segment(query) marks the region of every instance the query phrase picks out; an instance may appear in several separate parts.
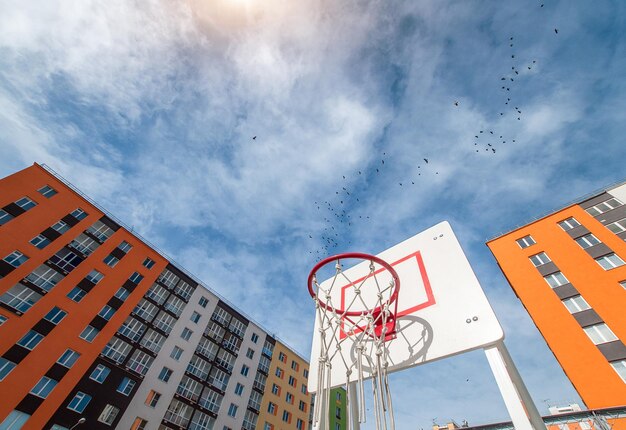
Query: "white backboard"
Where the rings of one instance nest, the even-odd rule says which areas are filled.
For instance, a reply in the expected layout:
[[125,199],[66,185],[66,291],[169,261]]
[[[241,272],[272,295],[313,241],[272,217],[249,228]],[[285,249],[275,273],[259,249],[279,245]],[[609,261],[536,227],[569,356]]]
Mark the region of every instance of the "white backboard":
[[[448,222],[442,222],[379,254],[380,258],[391,264],[398,274],[401,282],[398,300],[397,337],[385,343],[390,363],[389,373],[490,345],[504,338],[504,333],[461,247]],[[308,388],[310,392],[317,392],[318,370],[318,358],[320,354],[319,318],[317,314],[313,338]],[[331,376],[333,387],[347,384],[345,363],[337,353],[331,361],[332,365]],[[354,289],[346,281],[344,285],[335,285],[331,290],[333,304],[349,303]],[[368,260],[344,270],[346,277],[354,282],[367,276],[370,269]],[[354,343],[348,335],[342,332],[342,339],[349,337],[342,344],[342,353],[350,359],[355,359]],[[391,279],[386,270],[377,265],[377,273],[384,284]],[[321,283],[319,287],[327,289],[332,278]],[[366,378],[371,376],[367,365],[364,372]],[[368,289],[366,284],[361,293],[366,296]],[[354,372],[350,377],[351,381],[357,380]],[[369,292],[375,294],[373,287]]]

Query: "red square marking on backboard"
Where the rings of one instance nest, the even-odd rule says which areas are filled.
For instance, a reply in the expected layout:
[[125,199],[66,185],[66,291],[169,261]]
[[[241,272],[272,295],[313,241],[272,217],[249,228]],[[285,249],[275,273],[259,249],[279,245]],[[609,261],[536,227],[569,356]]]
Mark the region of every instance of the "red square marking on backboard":
[[[406,256],[390,264],[392,267],[405,262],[409,260],[414,259],[419,269],[420,276],[421,276],[426,294],[426,300],[420,303],[416,303],[412,306],[405,309],[400,308],[397,313],[396,317],[401,317],[433,305],[436,303],[432,289],[420,250],[414,253]],[[366,275],[356,280],[341,287],[341,309],[345,309],[345,303],[346,289],[363,281],[366,277]],[[414,285],[406,285],[406,281],[401,280],[401,291],[406,288],[417,287]],[[377,274],[381,273],[387,269],[381,268],[373,273]],[[340,338],[344,338],[346,335],[342,329]]]

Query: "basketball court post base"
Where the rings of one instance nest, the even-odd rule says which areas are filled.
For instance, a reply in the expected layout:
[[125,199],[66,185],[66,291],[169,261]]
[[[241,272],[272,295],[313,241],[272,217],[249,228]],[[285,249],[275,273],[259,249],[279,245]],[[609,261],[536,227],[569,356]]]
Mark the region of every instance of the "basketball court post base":
[[500,341],[492,346],[484,348],[485,353],[510,416],[515,429],[518,430],[547,430],[544,422],[510,356],[504,342]]

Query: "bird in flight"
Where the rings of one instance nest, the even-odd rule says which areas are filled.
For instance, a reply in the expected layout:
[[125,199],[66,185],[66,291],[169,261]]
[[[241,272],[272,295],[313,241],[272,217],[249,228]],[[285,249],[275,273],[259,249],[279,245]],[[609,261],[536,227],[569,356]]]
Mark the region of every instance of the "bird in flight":
[[455,106],[459,106],[459,102],[457,101],[455,101],[454,104]]
[[256,140],[257,136],[256,135],[252,137],[252,140]]
[[426,158],[424,158],[424,160],[426,163],[427,165],[429,162],[430,161]]
[[554,30],[556,35],[557,33],[558,35],[558,29],[555,28]]

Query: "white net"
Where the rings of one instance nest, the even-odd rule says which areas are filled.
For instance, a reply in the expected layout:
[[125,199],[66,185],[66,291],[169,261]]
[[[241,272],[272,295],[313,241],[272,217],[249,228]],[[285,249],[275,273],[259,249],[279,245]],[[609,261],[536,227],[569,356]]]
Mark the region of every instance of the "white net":
[[395,338],[397,303],[399,280],[392,267],[376,257],[369,256],[369,273],[358,279],[350,280],[343,270],[340,258],[354,258],[347,254],[327,259],[319,264],[325,265],[334,264],[334,276],[320,284],[317,280],[317,273],[313,273],[308,284],[314,300],[318,322],[318,333],[320,344],[317,378],[317,397],[313,413],[313,425],[320,430],[325,430],[329,428],[330,393],[332,388],[338,385],[331,377],[338,372],[331,367],[340,365],[345,373],[347,403],[356,399],[356,405],[348,403],[348,428],[353,429],[366,421],[365,404],[365,379],[370,377],[376,430],[391,430],[395,428],[391,396],[388,380],[389,359],[386,343]]

